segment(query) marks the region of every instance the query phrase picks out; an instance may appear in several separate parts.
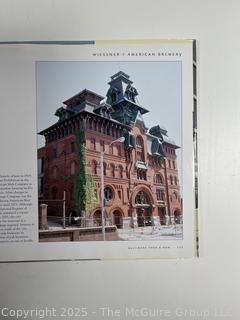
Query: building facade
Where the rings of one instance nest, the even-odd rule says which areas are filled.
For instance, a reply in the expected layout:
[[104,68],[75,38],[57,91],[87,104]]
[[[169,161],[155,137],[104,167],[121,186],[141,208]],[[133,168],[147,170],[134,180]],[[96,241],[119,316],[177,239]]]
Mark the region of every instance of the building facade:
[[[85,160],[86,172],[92,176],[95,199],[93,208],[83,214],[91,219],[95,225],[101,225],[101,205],[100,155],[103,154],[104,191],[105,199],[105,217],[113,222],[118,228],[151,225],[163,225],[173,223],[182,223],[182,203],[178,175],[176,149],[180,147],[169,137],[166,129],[159,125],[147,129],[142,116],[149,111],[138,104],[137,97],[138,93],[128,75],[121,71],[111,77],[109,84],[109,89],[105,98],[96,93],[86,89],[63,102],[64,106],[56,110],[57,122],[39,133],[45,137],[45,146],[38,150],[39,199],[57,202],[58,199],[62,199],[64,190],[66,194],[66,215],[70,221],[79,214],[74,203],[75,178],[79,171],[78,149],[76,143],[76,132],[80,130],[85,133]],[[60,209],[57,205],[49,206],[49,215],[61,216]],[[122,143],[117,141],[121,136],[126,140]]]

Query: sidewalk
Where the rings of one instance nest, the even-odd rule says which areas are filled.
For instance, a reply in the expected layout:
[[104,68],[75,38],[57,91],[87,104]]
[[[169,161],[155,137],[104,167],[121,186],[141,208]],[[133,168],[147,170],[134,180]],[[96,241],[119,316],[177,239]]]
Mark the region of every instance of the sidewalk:
[[146,227],[141,227],[130,229],[118,229],[119,238],[122,240],[136,241],[143,240],[147,241],[150,240],[174,240],[181,239],[183,238],[182,225],[178,225],[174,226],[166,226],[154,227],[150,226]]

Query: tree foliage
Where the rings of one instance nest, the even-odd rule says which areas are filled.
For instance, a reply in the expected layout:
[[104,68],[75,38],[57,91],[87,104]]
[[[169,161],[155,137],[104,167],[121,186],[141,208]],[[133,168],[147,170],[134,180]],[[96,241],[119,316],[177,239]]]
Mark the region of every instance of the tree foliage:
[[82,130],[76,132],[75,137],[76,135],[76,142],[77,152],[79,163],[79,172],[76,177],[74,188],[74,204],[77,211],[82,215],[89,215],[91,210],[96,206],[97,202],[96,196],[94,190],[94,182],[92,176],[86,173],[86,165],[85,142],[85,132]]
[[76,135],[76,146],[79,163],[79,172],[76,176],[76,178],[74,188],[74,204],[76,208],[81,214],[82,215],[84,211],[85,213],[86,201],[86,171],[85,148],[85,132],[81,130],[76,132],[75,137]]
[[85,209],[86,213],[90,213],[93,208],[97,205],[98,201],[97,196],[95,193],[94,186],[94,182],[92,176],[89,174],[87,174],[86,177],[86,202]]

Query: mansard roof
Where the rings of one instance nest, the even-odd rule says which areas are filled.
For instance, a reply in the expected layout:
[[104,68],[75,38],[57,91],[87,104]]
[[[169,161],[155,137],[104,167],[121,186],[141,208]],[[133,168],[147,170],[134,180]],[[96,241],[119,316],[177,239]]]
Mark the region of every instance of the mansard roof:
[[104,98],[104,97],[90,90],[86,89],[84,89],[75,95],[64,101],[63,104],[67,105],[70,108],[72,108],[82,103],[87,101],[88,102],[96,104],[100,104],[100,103]]
[[103,116],[99,114],[92,111],[82,110],[80,111],[69,118],[66,119],[61,122],[54,123],[54,124],[47,128],[37,133],[40,135],[43,135],[48,131],[58,127],[63,124],[66,124],[67,122],[76,118],[80,115],[91,115],[96,118],[98,118],[104,120],[104,119],[115,124],[127,129],[128,131],[130,128],[130,127],[121,123],[114,119],[110,118],[106,117],[108,116]]
[[168,136],[168,133],[165,127],[159,125],[153,126],[155,127],[150,128],[147,134],[147,137],[148,135],[149,139],[158,138],[161,143],[165,143],[170,145],[175,149],[181,148],[177,145],[176,145],[175,141]]
[[162,142],[158,137],[152,136],[148,134],[147,135],[147,150],[148,154],[155,156],[165,157],[165,153],[163,149]]
[[[132,84],[134,83],[130,80],[130,76],[123,72],[124,71],[120,71],[111,77],[111,81],[107,83],[111,86],[110,87],[107,93],[107,103],[111,104],[114,109],[113,117],[117,119],[122,119],[121,114],[126,108],[132,122],[134,123],[135,119],[136,111],[138,111],[142,114],[149,112],[148,110],[140,105],[136,98],[138,95],[136,88]],[[125,117],[124,120],[128,120]]]
[[149,133],[160,138],[162,138],[162,135],[166,135],[167,133],[166,127],[165,129],[162,125],[160,128],[160,125],[155,125],[157,126],[154,126],[149,129]]
[[[147,136],[148,146],[148,153],[155,155],[165,156],[163,151],[162,144],[166,143],[170,145],[175,149],[179,148],[174,141],[168,137],[167,130],[163,126],[157,125],[149,129],[145,125],[142,115],[148,111],[148,110],[140,106],[135,99],[138,94],[137,90],[132,85],[133,82],[130,80],[130,76],[121,71],[111,76],[110,87],[107,94],[107,100],[103,101],[104,97],[90,90],[85,89],[63,102],[64,105],[56,110],[55,115],[59,117],[58,122],[38,133],[43,136],[48,131],[58,127],[59,125],[64,124],[78,116],[86,114],[115,123],[125,128],[130,132],[133,126],[139,121]],[[129,138],[128,147],[134,147],[134,141]],[[112,94],[117,93],[117,97],[116,101],[112,101]]]
[[54,115],[58,116],[59,118],[58,122],[60,122],[69,118],[75,114],[76,113],[72,110],[67,109],[63,107],[61,107],[57,109]]
[[130,80],[130,76],[123,72],[124,71],[120,71],[118,72],[112,76],[111,77],[111,81],[107,83],[111,85],[114,81],[120,79],[120,78],[124,79],[127,83],[131,84],[134,83]]

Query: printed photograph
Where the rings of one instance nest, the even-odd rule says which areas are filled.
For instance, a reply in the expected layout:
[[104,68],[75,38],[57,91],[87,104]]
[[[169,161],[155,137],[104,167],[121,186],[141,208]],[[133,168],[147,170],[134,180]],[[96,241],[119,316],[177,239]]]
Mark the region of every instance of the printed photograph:
[[179,240],[183,239],[183,222],[184,218],[182,192],[182,156],[183,152],[182,139],[182,66],[180,61],[129,62],[125,61],[93,62],[68,62],[40,61],[36,64],[38,171],[39,222],[39,242],[85,241],[140,241]]

